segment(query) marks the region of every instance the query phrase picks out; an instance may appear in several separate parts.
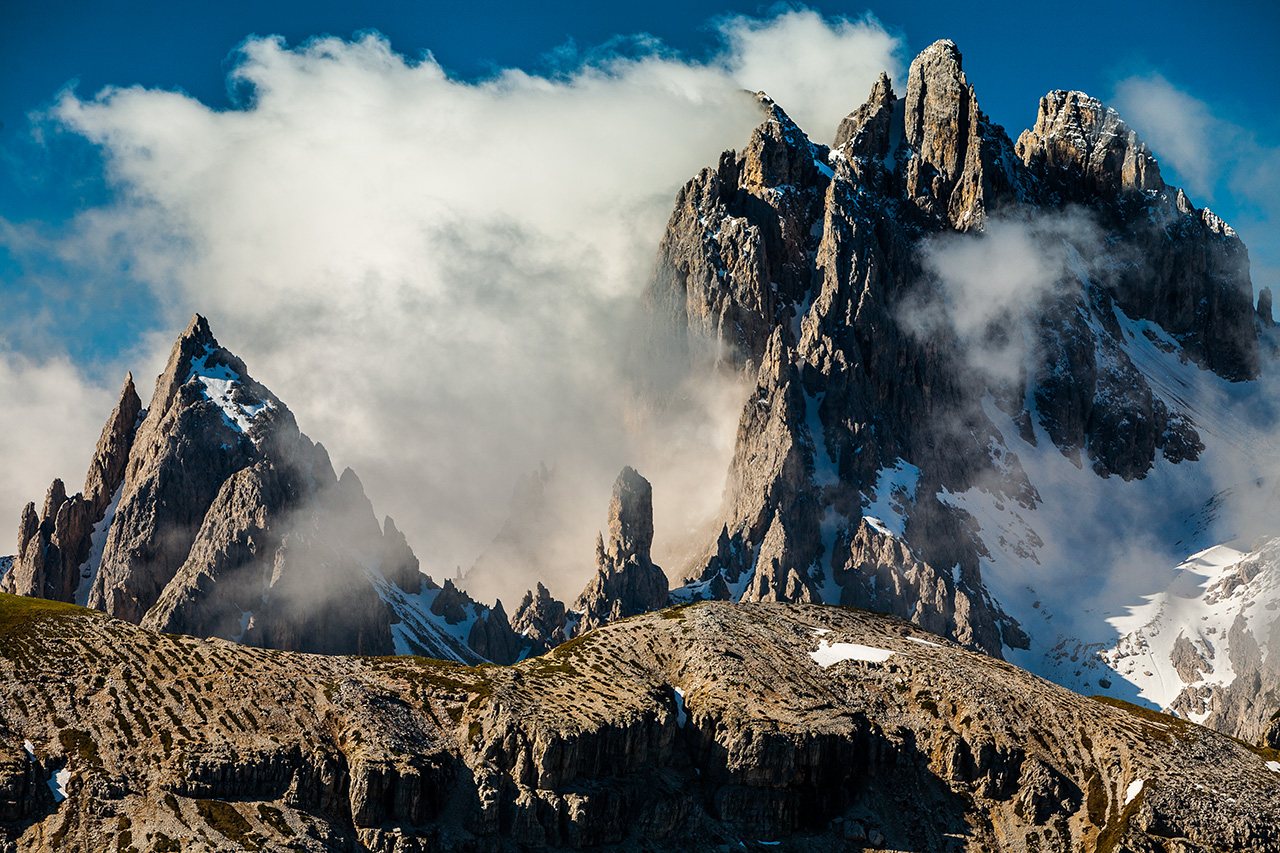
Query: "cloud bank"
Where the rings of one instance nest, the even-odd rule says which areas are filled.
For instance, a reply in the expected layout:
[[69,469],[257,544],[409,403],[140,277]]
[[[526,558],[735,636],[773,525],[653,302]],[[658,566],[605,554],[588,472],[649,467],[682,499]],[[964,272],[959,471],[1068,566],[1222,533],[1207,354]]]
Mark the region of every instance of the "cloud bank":
[[[179,92],[110,88],[90,98],[64,93],[49,121],[102,147],[116,201],[79,217],[65,241],[102,248],[77,256],[129,281],[170,328],[154,338],[162,350],[195,310],[207,315],[220,341],[245,359],[254,375],[293,407],[304,430],[359,473],[378,511],[393,514],[429,571],[438,577],[470,564],[500,527],[515,480],[546,460],[572,488],[583,562],[550,579],[558,594],[575,595],[590,568],[594,531],[603,526],[610,485],[622,464],[633,464],[654,482],[659,546],[717,506],[740,403],[733,387],[675,389],[685,404],[656,416],[622,381],[621,347],[677,189],[724,148],[743,145],[760,116],[745,90],[768,90],[817,140],[831,136],[841,117],[861,103],[879,71],[900,72],[899,43],[874,20],[827,19],[809,10],[789,10],[765,19],[720,19],[721,50],[706,60],[689,61],[647,40],[624,56],[604,50],[546,77],[511,68],[479,82],[453,80],[428,53],[416,61],[397,54],[375,33],[347,41],[323,37],[292,48],[275,37],[244,42],[228,78],[238,106],[219,112]],[[7,469],[25,458],[54,459],[63,475],[82,470],[93,440],[72,448],[29,434],[3,450]],[[88,388],[81,399],[90,421],[105,420],[114,391]],[[12,517],[44,470],[2,497],[0,511]],[[530,579],[521,579],[504,597],[511,606]]]

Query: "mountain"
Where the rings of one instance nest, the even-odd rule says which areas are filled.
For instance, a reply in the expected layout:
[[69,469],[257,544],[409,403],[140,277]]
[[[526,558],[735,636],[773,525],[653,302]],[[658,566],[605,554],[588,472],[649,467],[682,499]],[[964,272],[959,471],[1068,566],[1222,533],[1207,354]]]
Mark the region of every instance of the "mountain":
[[197,315],[178,339],[145,411],[129,376],[94,453],[83,492],[69,497],[61,480],[53,481],[39,516],[32,503],[22,512],[16,561],[2,583],[7,592],[82,604],[152,629],[195,636],[217,636],[260,647],[332,654],[415,653],[470,663],[491,659],[513,662],[527,647],[511,630],[501,606],[483,607],[446,582],[443,589],[420,572],[418,560],[389,516],[379,525],[359,478],[348,468],[338,477],[324,448],[300,432],[288,406],[250,376],[243,362],[216,342],[204,318]]
[[[747,386],[717,517],[684,565],[654,565],[654,486],[631,466],[619,474],[596,550],[596,571],[576,600],[560,602],[539,582],[510,613],[429,578],[390,517],[379,523],[355,472],[342,472],[197,315],[178,340],[145,410],[130,377],[95,449],[83,491],[69,496],[61,480],[24,510],[2,589],[103,612],[4,598],[0,721],[7,733],[5,832],[19,847],[111,836],[122,850],[149,831],[153,847],[292,844],[307,849],[725,848],[975,850],[1276,850],[1280,756],[1280,540],[1276,381],[1280,349],[1269,290],[1253,298],[1247,249],[1229,225],[1164,181],[1154,155],[1114,111],[1081,92],[1050,92],[1017,142],[981,111],[954,42],[938,41],[913,60],[901,96],[884,75],[827,146],[816,143],[762,92],[762,120],[741,152],[728,151],[681,188],[659,249],[633,354],[662,371],[723,371]],[[518,485],[510,519],[460,583],[500,589],[506,567],[549,572],[557,565],[552,468]],[[660,418],[663,388],[638,388]]]
[[[1259,587],[1240,664],[1206,680],[1174,660],[1173,641],[1224,648],[1197,615],[1154,617],[1149,600],[1186,587],[1184,560],[1213,545],[1251,553],[1248,536],[1280,533],[1271,517],[1243,496],[1228,514],[1205,511],[1225,485],[1272,477],[1278,416],[1266,401],[1277,350],[1269,291],[1254,306],[1247,250],[1230,226],[1163,180],[1153,154],[1115,112],[1082,92],[1052,92],[1041,99],[1037,122],[1014,142],[981,111],[954,42],[938,41],[912,61],[903,95],[882,75],[864,104],[842,121],[831,147],[812,142],[773,100],[757,96],[765,118],[741,152],[727,151],[680,190],[646,297],[658,342],[674,333],[690,369],[727,369],[754,381],[744,406],[716,529],[671,599],[842,603],[886,612],[1080,690],[1159,704],[1253,740],[1280,703],[1280,673],[1270,656],[1270,596]],[[1156,664],[1129,664],[1143,618],[1166,638]],[[1226,696],[1231,684],[1250,697],[1247,712]],[[1146,686],[1155,671],[1174,676],[1157,691]]]
[[4,717],[0,783],[0,839],[8,850],[360,850],[381,851],[564,849],[997,850],[1280,850],[1280,764],[1274,751],[1252,749],[1194,724],[1114,701],[1086,698],[888,617],[850,609],[801,605],[703,603],[617,621],[516,667],[469,667],[411,657],[382,658],[303,655],[153,632],[66,604],[0,596],[0,702]]

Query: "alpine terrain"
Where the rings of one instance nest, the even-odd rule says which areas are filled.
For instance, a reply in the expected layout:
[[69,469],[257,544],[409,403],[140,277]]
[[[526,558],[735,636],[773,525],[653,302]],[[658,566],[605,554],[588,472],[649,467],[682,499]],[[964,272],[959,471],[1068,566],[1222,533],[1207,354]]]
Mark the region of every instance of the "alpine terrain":
[[[646,376],[718,372],[746,384],[721,505],[678,565],[655,565],[654,486],[635,468],[623,468],[601,513],[593,576],[573,601],[551,594],[555,554],[538,551],[551,470],[521,478],[510,519],[472,569],[472,579],[534,576],[489,605],[467,594],[467,577],[435,582],[390,517],[379,521],[355,471],[342,471],[197,314],[178,339],[146,405],[128,376],[76,494],[58,480],[20,516],[16,551],[0,571],[0,850],[602,850],[1280,851],[1280,487],[1274,386],[1280,355],[1269,290],[1254,295],[1247,250],[1231,226],[1164,181],[1154,155],[1115,111],[1081,92],[1051,91],[1017,141],[982,113],[954,42],[937,41],[912,61],[905,83],[883,75],[827,145],[814,141],[765,93],[755,94],[762,120],[741,151],[730,150],[683,185],[662,238],[629,357],[665,367]],[[634,390],[661,410],[667,389],[638,381]]]

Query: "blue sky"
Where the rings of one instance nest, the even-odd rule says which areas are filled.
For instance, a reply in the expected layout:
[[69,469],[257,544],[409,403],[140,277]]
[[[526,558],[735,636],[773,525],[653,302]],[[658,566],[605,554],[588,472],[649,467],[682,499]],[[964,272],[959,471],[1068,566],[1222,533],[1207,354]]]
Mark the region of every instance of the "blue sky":
[[[641,287],[677,187],[721,149],[743,145],[754,119],[734,95],[743,86],[769,90],[815,138],[827,141],[841,115],[858,107],[881,68],[902,75],[912,55],[939,37],[956,40],[981,106],[1014,137],[1034,121],[1039,97],[1053,88],[1081,89],[1116,105],[1159,155],[1166,178],[1237,226],[1252,250],[1256,284],[1280,284],[1280,115],[1274,107],[1280,72],[1272,44],[1280,19],[1272,3],[1057,4],[920,2],[778,6],[751,3],[269,2],[9,2],[0,7],[0,403],[14,426],[0,434],[0,520],[41,494],[51,476],[78,477],[127,368],[135,371],[143,396],[173,337],[194,310],[209,314],[215,333],[296,410],[303,427],[361,473],[376,504],[400,518],[421,504],[470,518],[508,492],[513,476],[564,449],[596,444],[602,487],[647,449],[619,459],[620,425],[594,422],[612,377],[604,366],[619,304]],[[709,466],[684,466],[715,486],[723,480],[724,418],[737,404],[706,388],[707,404],[684,435]],[[401,523],[416,544],[454,522],[417,518]],[[485,425],[525,428],[517,442]],[[566,421],[591,425],[580,435]]]

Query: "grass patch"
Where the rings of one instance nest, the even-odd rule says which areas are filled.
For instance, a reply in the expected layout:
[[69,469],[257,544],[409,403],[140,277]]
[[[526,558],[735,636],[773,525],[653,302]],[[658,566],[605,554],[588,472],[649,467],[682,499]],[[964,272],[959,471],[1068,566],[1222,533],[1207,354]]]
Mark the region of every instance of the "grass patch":
[[1145,786],[1120,812],[1099,834],[1095,848],[1098,853],[1113,853],[1121,842],[1129,829],[1132,816],[1136,813],[1142,802],[1146,791]]
[[265,804],[258,804],[258,813],[264,823],[283,836],[288,837],[294,836],[295,832],[288,824],[282,811],[278,808]]
[[1148,724],[1144,731],[1149,738],[1165,744],[1171,743],[1172,736],[1177,736],[1180,740],[1191,741],[1196,739],[1195,727],[1188,721],[1151,709],[1108,696],[1095,695],[1090,698],[1104,705],[1124,711]]
[[59,739],[65,753],[78,759],[81,765],[97,769],[101,769],[103,765],[96,741],[85,731],[76,729],[64,729],[59,734]]
[[37,598],[0,593],[0,643],[9,638],[32,636],[32,629],[42,622],[52,621],[63,622],[69,617],[107,618],[102,614],[96,611],[61,602]]
[[242,849],[253,850],[260,850],[260,838],[253,832],[252,825],[230,804],[222,800],[206,799],[198,799],[194,801],[200,817],[207,825]]
[[151,853],[181,853],[182,848],[180,843],[162,832],[157,831],[154,836],[151,849]]

